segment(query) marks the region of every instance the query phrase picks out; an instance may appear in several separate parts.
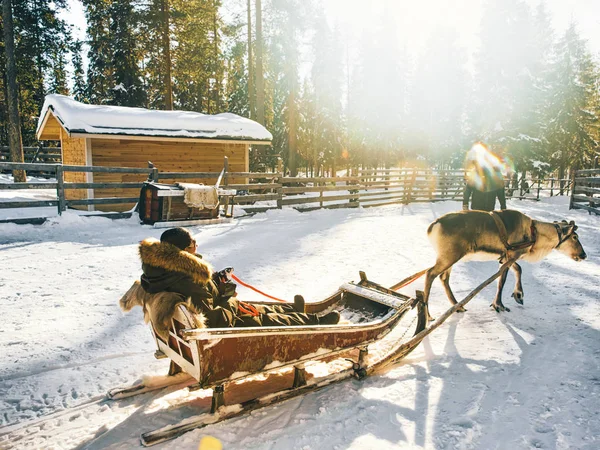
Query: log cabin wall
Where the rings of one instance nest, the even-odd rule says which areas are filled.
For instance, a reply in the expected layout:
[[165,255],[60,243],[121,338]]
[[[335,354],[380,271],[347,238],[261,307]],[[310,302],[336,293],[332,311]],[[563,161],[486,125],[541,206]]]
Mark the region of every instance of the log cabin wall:
[[[70,138],[65,131],[61,128],[60,132],[61,144],[62,163],[66,165],[87,165],[86,152],[86,138]],[[67,172],[64,173],[64,182],[79,182],[83,183],[87,182],[87,177],[85,172]],[[66,200],[86,199],[88,195],[86,190],[78,189],[68,189],[64,191]],[[82,207],[78,209],[87,209],[87,207]]]
[[[125,167],[147,168],[149,160],[162,172],[219,172],[223,169],[224,155],[229,158],[229,172],[245,172],[249,171],[248,144],[228,143],[220,143],[208,141],[174,141],[91,138],[91,153],[94,166]],[[93,182],[140,182],[146,179],[144,175],[95,173]],[[140,194],[138,189],[95,189],[94,198],[119,197],[134,197]],[[132,203],[122,205],[97,205],[95,209],[110,211],[124,211],[133,208]],[[173,183],[179,181],[214,184],[217,179],[192,179],[160,180],[165,183]],[[245,183],[245,179],[234,179],[230,178],[228,183]]]

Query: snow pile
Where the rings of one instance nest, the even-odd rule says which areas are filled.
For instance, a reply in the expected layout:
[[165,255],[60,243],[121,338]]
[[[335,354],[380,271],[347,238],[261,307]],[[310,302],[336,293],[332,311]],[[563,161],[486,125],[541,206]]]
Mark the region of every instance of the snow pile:
[[[429,337],[400,365],[384,375],[344,383],[223,423],[196,430],[159,448],[196,450],[203,435],[218,437],[226,449],[502,448],[594,449],[600,447],[600,382],[599,217],[568,209],[568,199],[552,197],[539,202],[509,201],[509,206],[542,220],[574,219],[589,259],[579,264],[556,252],[537,265],[522,263],[526,306],[518,306],[509,299],[514,277],[510,273],[503,297],[512,312],[499,314],[488,308],[496,291],[493,284],[467,305],[468,312],[453,316]],[[139,448],[139,434],[206,412],[210,405],[210,392],[162,390],[110,403],[101,398],[108,389],[167,371],[169,361],[153,359],[154,345],[139,308],[123,316],[116,302],[141,272],[136,247],[141,238],[159,237],[162,231],[138,225],[135,220],[114,221],[73,216],[60,217],[41,226],[0,224],[0,307],[4,318],[0,332],[0,448]],[[241,279],[272,295],[290,300],[299,292],[309,301],[324,299],[346,281],[358,280],[358,270],[364,270],[372,280],[388,286],[432,264],[435,256],[426,238],[427,225],[442,214],[462,208],[457,202],[346,210],[323,210],[302,214],[290,209],[269,212],[229,223],[190,228],[204,257],[218,269],[232,265]],[[455,265],[450,282],[459,301],[497,269],[496,262],[471,262]],[[434,282],[431,299],[432,315],[439,317],[449,306],[440,282]],[[258,294],[239,287],[240,298],[249,301],[262,299]],[[422,288],[421,279],[403,290],[409,295]]]
[[197,138],[266,141],[273,139],[271,133],[258,123],[231,113],[223,113],[215,115],[209,115],[188,111],[163,111],[129,107],[102,105],[91,105],[78,102],[70,97],[57,94],[51,94],[46,97],[39,119],[36,133],[39,135],[48,114],[53,113],[69,134],[93,134]]

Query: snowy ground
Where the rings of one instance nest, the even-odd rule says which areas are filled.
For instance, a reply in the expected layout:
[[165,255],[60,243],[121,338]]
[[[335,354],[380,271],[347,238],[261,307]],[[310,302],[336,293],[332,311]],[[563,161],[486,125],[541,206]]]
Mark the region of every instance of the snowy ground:
[[[468,305],[468,313],[452,317],[401,364],[386,374],[359,381],[346,382],[231,421],[192,432],[157,448],[196,449],[201,436],[209,434],[221,439],[226,449],[259,449],[514,448],[600,449],[600,218],[580,211],[568,211],[566,198],[551,198],[542,202],[512,201],[508,205],[543,220],[575,219],[589,260],[577,264],[556,252],[538,265],[523,264],[524,308],[509,300],[513,279],[509,274],[504,299],[513,311],[499,315],[489,308],[495,287],[489,287]],[[0,347],[0,448],[138,448],[138,434],[188,417],[209,400],[206,393],[165,390],[113,403],[101,399],[108,388],[132,383],[143,374],[165,374],[168,363],[153,359],[153,344],[139,308],[123,316],[116,301],[141,272],[135,245],[146,236],[159,237],[161,230],[139,225],[135,219],[117,221],[66,214],[41,226],[0,224]],[[426,226],[439,215],[460,208],[457,202],[301,213],[291,210],[273,211],[230,223],[191,228],[203,255],[218,268],[233,265],[238,276],[272,294],[291,299],[296,292],[316,301],[333,292],[343,282],[358,279],[358,270],[365,270],[370,278],[387,286],[433,263],[434,254],[426,238]],[[458,299],[497,270],[497,264],[473,262],[456,265],[451,282]],[[439,282],[435,282],[431,303],[433,315],[440,315],[449,306]],[[244,300],[260,299],[255,293],[239,289]],[[422,280],[410,288],[421,288]]]

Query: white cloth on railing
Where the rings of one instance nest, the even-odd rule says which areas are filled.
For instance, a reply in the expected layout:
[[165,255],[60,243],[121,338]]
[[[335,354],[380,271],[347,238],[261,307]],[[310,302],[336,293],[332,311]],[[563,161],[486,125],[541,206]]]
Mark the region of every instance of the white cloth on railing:
[[217,189],[215,186],[207,186],[202,184],[184,183],[178,183],[178,185],[184,189],[184,203],[190,207],[212,209],[218,208],[219,200]]

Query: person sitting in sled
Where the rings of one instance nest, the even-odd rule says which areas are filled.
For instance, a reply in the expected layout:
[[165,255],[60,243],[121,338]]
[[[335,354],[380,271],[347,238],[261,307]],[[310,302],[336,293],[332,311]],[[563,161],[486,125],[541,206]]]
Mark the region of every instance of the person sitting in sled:
[[139,252],[142,263],[141,287],[149,294],[156,294],[162,292],[174,292],[190,298],[194,307],[206,317],[209,327],[245,327],[337,324],[340,318],[339,312],[333,311],[323,316],[304,313],[304,299],[300,296],[296,296],[293,304],[286,304],[269,306],[248,304],[237,300],[235,290],[236,285],[229,280],[231,268],[214,273],[210,265],[197,252],[196,242],[186,228],[172,228],[163,233],[159,241],[152,238],[146,239],[139,244]]

